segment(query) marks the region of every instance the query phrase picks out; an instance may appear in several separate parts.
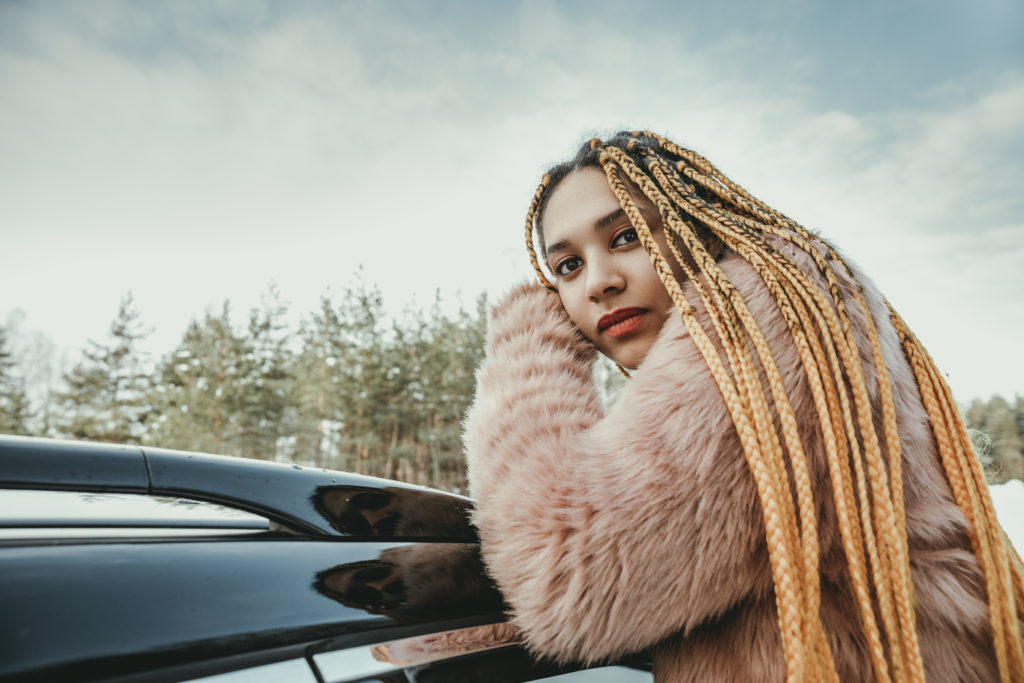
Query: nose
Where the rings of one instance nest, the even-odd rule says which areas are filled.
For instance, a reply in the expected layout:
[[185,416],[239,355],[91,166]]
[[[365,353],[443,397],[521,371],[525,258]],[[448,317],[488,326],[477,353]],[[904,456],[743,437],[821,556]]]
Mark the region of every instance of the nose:
[[609,294],[622,291],[626,285],[625,279],[620,269],[616,267],[613,258],[598,258],[588,259],[586,275],[587,273],[586,293],[589,300],[596,303]]

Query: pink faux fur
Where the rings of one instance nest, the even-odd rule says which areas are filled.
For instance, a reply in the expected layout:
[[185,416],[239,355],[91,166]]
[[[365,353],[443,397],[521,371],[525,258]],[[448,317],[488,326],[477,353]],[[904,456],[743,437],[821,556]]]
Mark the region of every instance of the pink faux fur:
[[[512,608],[513,623],[522,629],[532,651],[562,660],[604,660],[653,646],[657,681],[781,681],[785,674],[760,504],[731,420],[714,380],[677,314],[671,316],[648,355],[607,417],[591,378],[596,351],[572,326],[555,295],[534,284],[515,289],[493,309],[486,358],[479,372],[477,395],[464,427],[470,482],[487,567]],[[881,338],[894,390],[902,445],[907,519],[918,632],[928,680],[942,681],[995,680],[997,676],[981,576],[966,535],[966,520],[952,500],[916,385],[879,293],[865,277],[858,274]],[[737,254],[729,254],[720,265],[741,293],[769,341],[797,415],[816,488],[822,559],[822,619],[830,636],[840,681],[869,680],[872,675],[863,634],[849,588],[817,417],[801,365],[784,322],[758,274]],[[877,392],[865,331],[864,310],[850,304],[877,417]],[[816,272],[809,256],[776,242],[806,272]],[[686,285],[688,299],[698,301],[691,283]],[[842,279],[848,292],[858,284]]]

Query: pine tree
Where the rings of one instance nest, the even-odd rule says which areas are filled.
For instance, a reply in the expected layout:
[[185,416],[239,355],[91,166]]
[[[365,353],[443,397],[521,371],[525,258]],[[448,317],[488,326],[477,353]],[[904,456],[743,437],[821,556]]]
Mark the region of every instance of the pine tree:
[[435,345],[444,360],[439,380],[440,402],[434,410],[432,476],[432,484],[442,488],[463,490],[465,486],[465,476],[461,437],[461,426],[462,420],[472,401],[475,389],[475,372],[483,357],[486,326],[486,299],[482,296],[478,299],[475,314],[461,310],[455,320],[443,319],[435,335]]
[[278,459],[280,447],[293,430],[293,411],[289,410],[294,394],[291,365],[292,361],[289,345],[291,338],[283,320],[288,308],[281,302],[277,288],[272,286],[262,302],[262,306],[250,312],[247,335],[244,339],[240,364],[241,375],[239,379],[240,425],[239,445],[243,456],[265,459]]
[[475,315],[462,310],[453,318],[441,313],[440,297],[437,293],[428,318],[418,314],[411,316],[413,320],[396,335],[398,356],[406,359],[405,363],[395,363],[404,369],[408,380],[402,387],[402,400],[395,403],[403,409],[399,418],[405,426],[406,438],[401,455],[411,459],[407,467],[396,472],[395,477],[450,490],[461,490],[466,487],[461,440],[461,421],[472,400],[475,384],[475,370],[482,357],[485,326],[486,299],[480,297]]
[[993,464],[991,440],[985,430],[987,417],[986,412],[986,404],[978,398],[974,398],[966,409],[961,409],[966,424],[973,448],[981,463],[988,480],[991,481],[998,473]]
[[202,321],[192,321],[177,348],[161,361],[153,394],[160,413],[148,437],[151,442],[169,448],[238,455],[242,453],[241,434],[244,421],[241,415],[244,402],[242,384],[245,342],[232,328],[229,303],[225,301],[220,313],[216,315],[208,311]]
[[0,325],[0,434],[30,435],[29,424],[32,414],[22,378],[15,374],[15,361],[9,348],[6,329]]
[[974,398],[963,413],[965,421],[969,428],[983,432],[985,431],[987,415],[987,407],[985,402],[978,398]]
[[74,438],[121,443],[138,443],[143,434],[144,422],[151,411],[147,402],[150,378],[146,371],[144,355],[136,347],[149,333],[139,322],[139,313],[133,306],[132,296],[130,292],[122,298],[117,315],[111,325],[109,344],[101,344],[90,340],[89,347],[83,351],[83,359],[63,377],[67,389],[59,395],[61,415],[58,424],[58,429]]
[[1017,433],[1020,439],[1024,442],[1024,396],[1017,395],[1015,398],[1014,409],[1015,421]]
[[391,398],[388,408],[388,416],[391,426],[386,452],[386,467],[383,476],[424,484],[429,482],[429,445],[422,430],[430,423],[431,406],[427,406],[430,380],[428,367],[430,363],[430,322],[422,314],[406,312],[405,321],[392,323],[391,342],[385,350],[388,382]]
[[344,364],[349,362],[351,351],[345,346],[342,321],[329,296],[321,298],[320,310],[301,327],[301,349],[293,365],[294,389],[293,395],[294,417],[293,425],[295,440],[293,459],[300,462],[343,469],[349,466],[342,458],[339,448],[347,407],[351,400],[352,383],[347,381]]
[[1024,443],[1019,432],[1014,408],[1002,396],[994,396],[988,403],[986,412],[985,431],[991,440],[992,466],[996,470],[995,481],[1000,482],[1013,478],[1024,478]]
[[379,475],[385,466],[388,428],[393,421],[389,413],[394,393],[391,389],[394,377],[389,377],[385,356],[387,347],[383,332],[384,313],[382,295],[376,287],[366,285],[360,273],[354,286],[347,289],[338,311],[340,338],[336,344],[341,353],[341,392],[344,399],[338,419],[341,423],[339,448],[347,457],[349,466],[356,472]]
[[1024,399],[1018,396],[1012,405],[1000,396],[994,396],[986,402],[975,398],[964,412],[965,421],[972,432],[972,440],[991,483],[1001,483],[1011,479],[1024,479]]

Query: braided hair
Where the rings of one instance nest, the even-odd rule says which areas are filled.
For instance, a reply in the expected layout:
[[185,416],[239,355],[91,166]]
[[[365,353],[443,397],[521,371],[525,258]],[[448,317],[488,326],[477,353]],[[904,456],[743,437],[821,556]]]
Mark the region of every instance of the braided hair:
[[[568,174],[588,166],[601,168],[722,393],[754,479],[763,515],[788,680],[838,680],[829,643],[819,616],[821,597],[817,522],[808,465],[794,412],[767,341],[740,294],[721,270],[707,245],[709,234],[750,263],[763,279],[787,324],[811,390],[824,441],[837,520],[852,587],[876,679],[924,681],[924,669],[916,632],[904,505],[901,452],[892,387],[874,322],[867,314],[869,355],[878,379],[881,409],[880,429],[873,420],[868,387],[848,309],[849,298],[869,310],[859,288],[844,294],[834,269],[856,279],[842,257],[826,241],[751,195],[700,155],[652,132],[622,132],[605,141],[596,138],[583,145],[575,157],[548,170],[535,192],[526,217],[525,234],[530,260],[542,284],[556,292],[536,256],[535,233],[543,249],[542,214],[551,190]],[[949,389],[926,350],[888,303],[889,313],[917,381],[954,499],[968,520],[969,538],[983,573],[1000,676],[1005,681],[1024,681],[1024,642],[1017,619],[1024,616],[1024,573],[1020,558],[998,524],[983,473]],[[658,209],[670,254],[662,253],[626,184],[630,183]],[[674,274],[670,259],[694,286],[726,355],[723,360]],[[825,292],[767,238],[780,239],[810,255],[828,286]],[[759,377],[758,364],[767,376],[767,394]]]

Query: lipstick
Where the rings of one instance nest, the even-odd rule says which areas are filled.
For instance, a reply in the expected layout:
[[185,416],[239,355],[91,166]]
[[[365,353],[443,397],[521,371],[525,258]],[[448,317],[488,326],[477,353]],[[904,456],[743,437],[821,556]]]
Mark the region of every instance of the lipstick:
[[643,323],[642,317],[647,309],[632,307],[615,310],[603,316],[598,320],[597,326],[599,331],[613,337],[619,337],[627,335],[637,330]]

